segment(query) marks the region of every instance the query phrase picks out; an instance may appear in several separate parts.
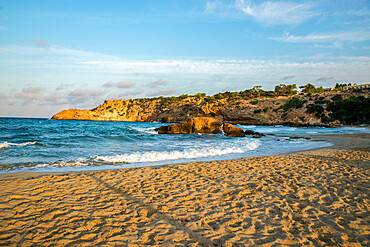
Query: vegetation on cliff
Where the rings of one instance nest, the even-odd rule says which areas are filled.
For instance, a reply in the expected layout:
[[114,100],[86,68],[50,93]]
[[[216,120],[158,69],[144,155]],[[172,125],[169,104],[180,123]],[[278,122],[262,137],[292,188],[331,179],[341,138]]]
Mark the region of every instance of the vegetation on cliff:
[[[54,115],[52,119],[94,120],[101,121],[148,121],[171,122],[184,122],[193,117],[212,117],[222,122],[228,122],[236,124],[292,125],[297,126],[338,126],[342,124],[353,124],[368,123],[367,115],[369,110],[368,101],[369,90],[355,91],[340,91],[342,85],[338,84],[338,88],[331,91],[325,91],[322,87],[316,88],[310,84],[299,87],[303,90],[298,93],[296,84],[290,85],[279,84],[273,91],[262,90],[260,86],[238,92],[226,92],[208,96],[204,92],[193,95],[184,94],[179,96],[120,100],[107,100],[101,105],[90,110],[79,110],[73,109],[63,111]],[[360,106],[362,110],[352,110]],[[356,100],[350,98],[354,96]]]
[[368,124],[370,123],[370,98],[366,98],[363,96],[352,96],[346,99],[334,101],[329,104],[327,109],[332,112],[328,115],[332,118],[340,120],[344,124],[359,124],[363,123]]

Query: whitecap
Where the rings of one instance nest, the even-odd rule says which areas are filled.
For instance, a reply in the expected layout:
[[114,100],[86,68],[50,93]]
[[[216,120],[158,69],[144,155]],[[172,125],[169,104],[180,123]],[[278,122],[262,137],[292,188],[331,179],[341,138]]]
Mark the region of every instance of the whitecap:
[[117,163],[131,163],[154,162],[172,160],[202,158],[212,156],[218,156],[232,154],[243,153],[248,150],[252,150],[257,149],[259,145],[258,142],[250,142],[243,145],[234,146],[230,147],[215,147],[193,148],[181,151],[173,150],[175,151],[164,151],[160,152],[156,151],[146,152],[137,152],[129,154],[124,154],[109,156],[95,156],[91,157],[94,161],[98,162]]
[[4,149],[10,147],[10,144],[6,142],[2,142],[4,143],[0,143],[0,149]]
[[136,130],[136,131],[148,134],[159,134],[157,133],[159,132],[155,131],[155,127],[145,128],[131,127],[131,129]]
[[20,143],[21,144],[15,143],[9,143],[5,141],[6,142],[0,143],[0,149],[5,148],[9,148],[11,146],[19,146],[34,145],[38,142],[36,141],[32,142]]

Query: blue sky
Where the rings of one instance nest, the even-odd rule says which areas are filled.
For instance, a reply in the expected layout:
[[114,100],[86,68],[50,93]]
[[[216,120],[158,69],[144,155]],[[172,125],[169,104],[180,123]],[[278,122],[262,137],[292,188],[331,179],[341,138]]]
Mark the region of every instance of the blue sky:
[[210,95],[225,91],[241,91],[260,84],[264,90],[271,90],[279,83],[304,85],[309,82],[315,85],[329,87],[338,82],[364,83],[370,80],[370,0],[300,1],[257,1],[237,0],[233,1],[191,0],[106,1],[90,0],[0,0],[0,116],[51,117],[54,113],[67,108],[90,109],[102,103],[106,99],[135,98],[189,94],[204,92]]

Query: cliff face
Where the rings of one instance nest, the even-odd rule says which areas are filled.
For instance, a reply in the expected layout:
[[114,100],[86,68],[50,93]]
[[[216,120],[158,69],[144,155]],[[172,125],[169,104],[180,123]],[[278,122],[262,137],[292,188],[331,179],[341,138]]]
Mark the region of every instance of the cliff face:
[[[193,117],[212,117],[222,121],[238,124],[286,125],[299,126],[341,126],[339,120],[325,120],[330,112],[325,110],[325,103],[331,102],[334,96],[343,98],[344,99],[354,95],[361,95],[368,98],[368,91],[360,92],[341,91],[339,92],[327,92],[313,95],[307,94],[297,94],[292,96],[266,97],[249,98],[242,95],[233,93],[225,94],[219,94],[218,97],[201,95],[159,98],[120,100],[107,100],[101,105],[90,110],[85,110],[71,109],[62,111],[54,115],[51,119],[62,120],[84,120],[107,121],[134,121],[143,122],[147,121],[170,122],[183,122]],[[324,111],[319,114],[309,113],[308,108],[313,105],[324,105]],[[298,105],[289,106],[293,97],[298,101]],[[318,104],[321,102],[326,102],[323,104]]]

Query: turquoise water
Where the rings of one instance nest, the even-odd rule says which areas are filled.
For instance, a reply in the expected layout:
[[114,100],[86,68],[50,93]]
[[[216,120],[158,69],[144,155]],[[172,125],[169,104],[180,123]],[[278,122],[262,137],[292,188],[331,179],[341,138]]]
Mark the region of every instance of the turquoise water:
[[290,139],[286,137],[279,137],[275,135],[303,135],[345,133],[369,133],[370,131],[364,128],[299,128],[279,126],[238,126],[244,129],[249,129],[267,134],[275,134],[256,139],[251,137],[239,138],[230,138],[221,134],[213,135],[158,135],[154,129],[165,124],[161,123],[74,121],[60,121],[44,119],[0,118],[0,173],[26,171],[72,171],[112,169],[154,165],[178,162],[185,162],[197,160],[214,160],[238,158],[243,157],[272,155],[327,146],[332,144],[325,142],[313,142],[302,139]]

